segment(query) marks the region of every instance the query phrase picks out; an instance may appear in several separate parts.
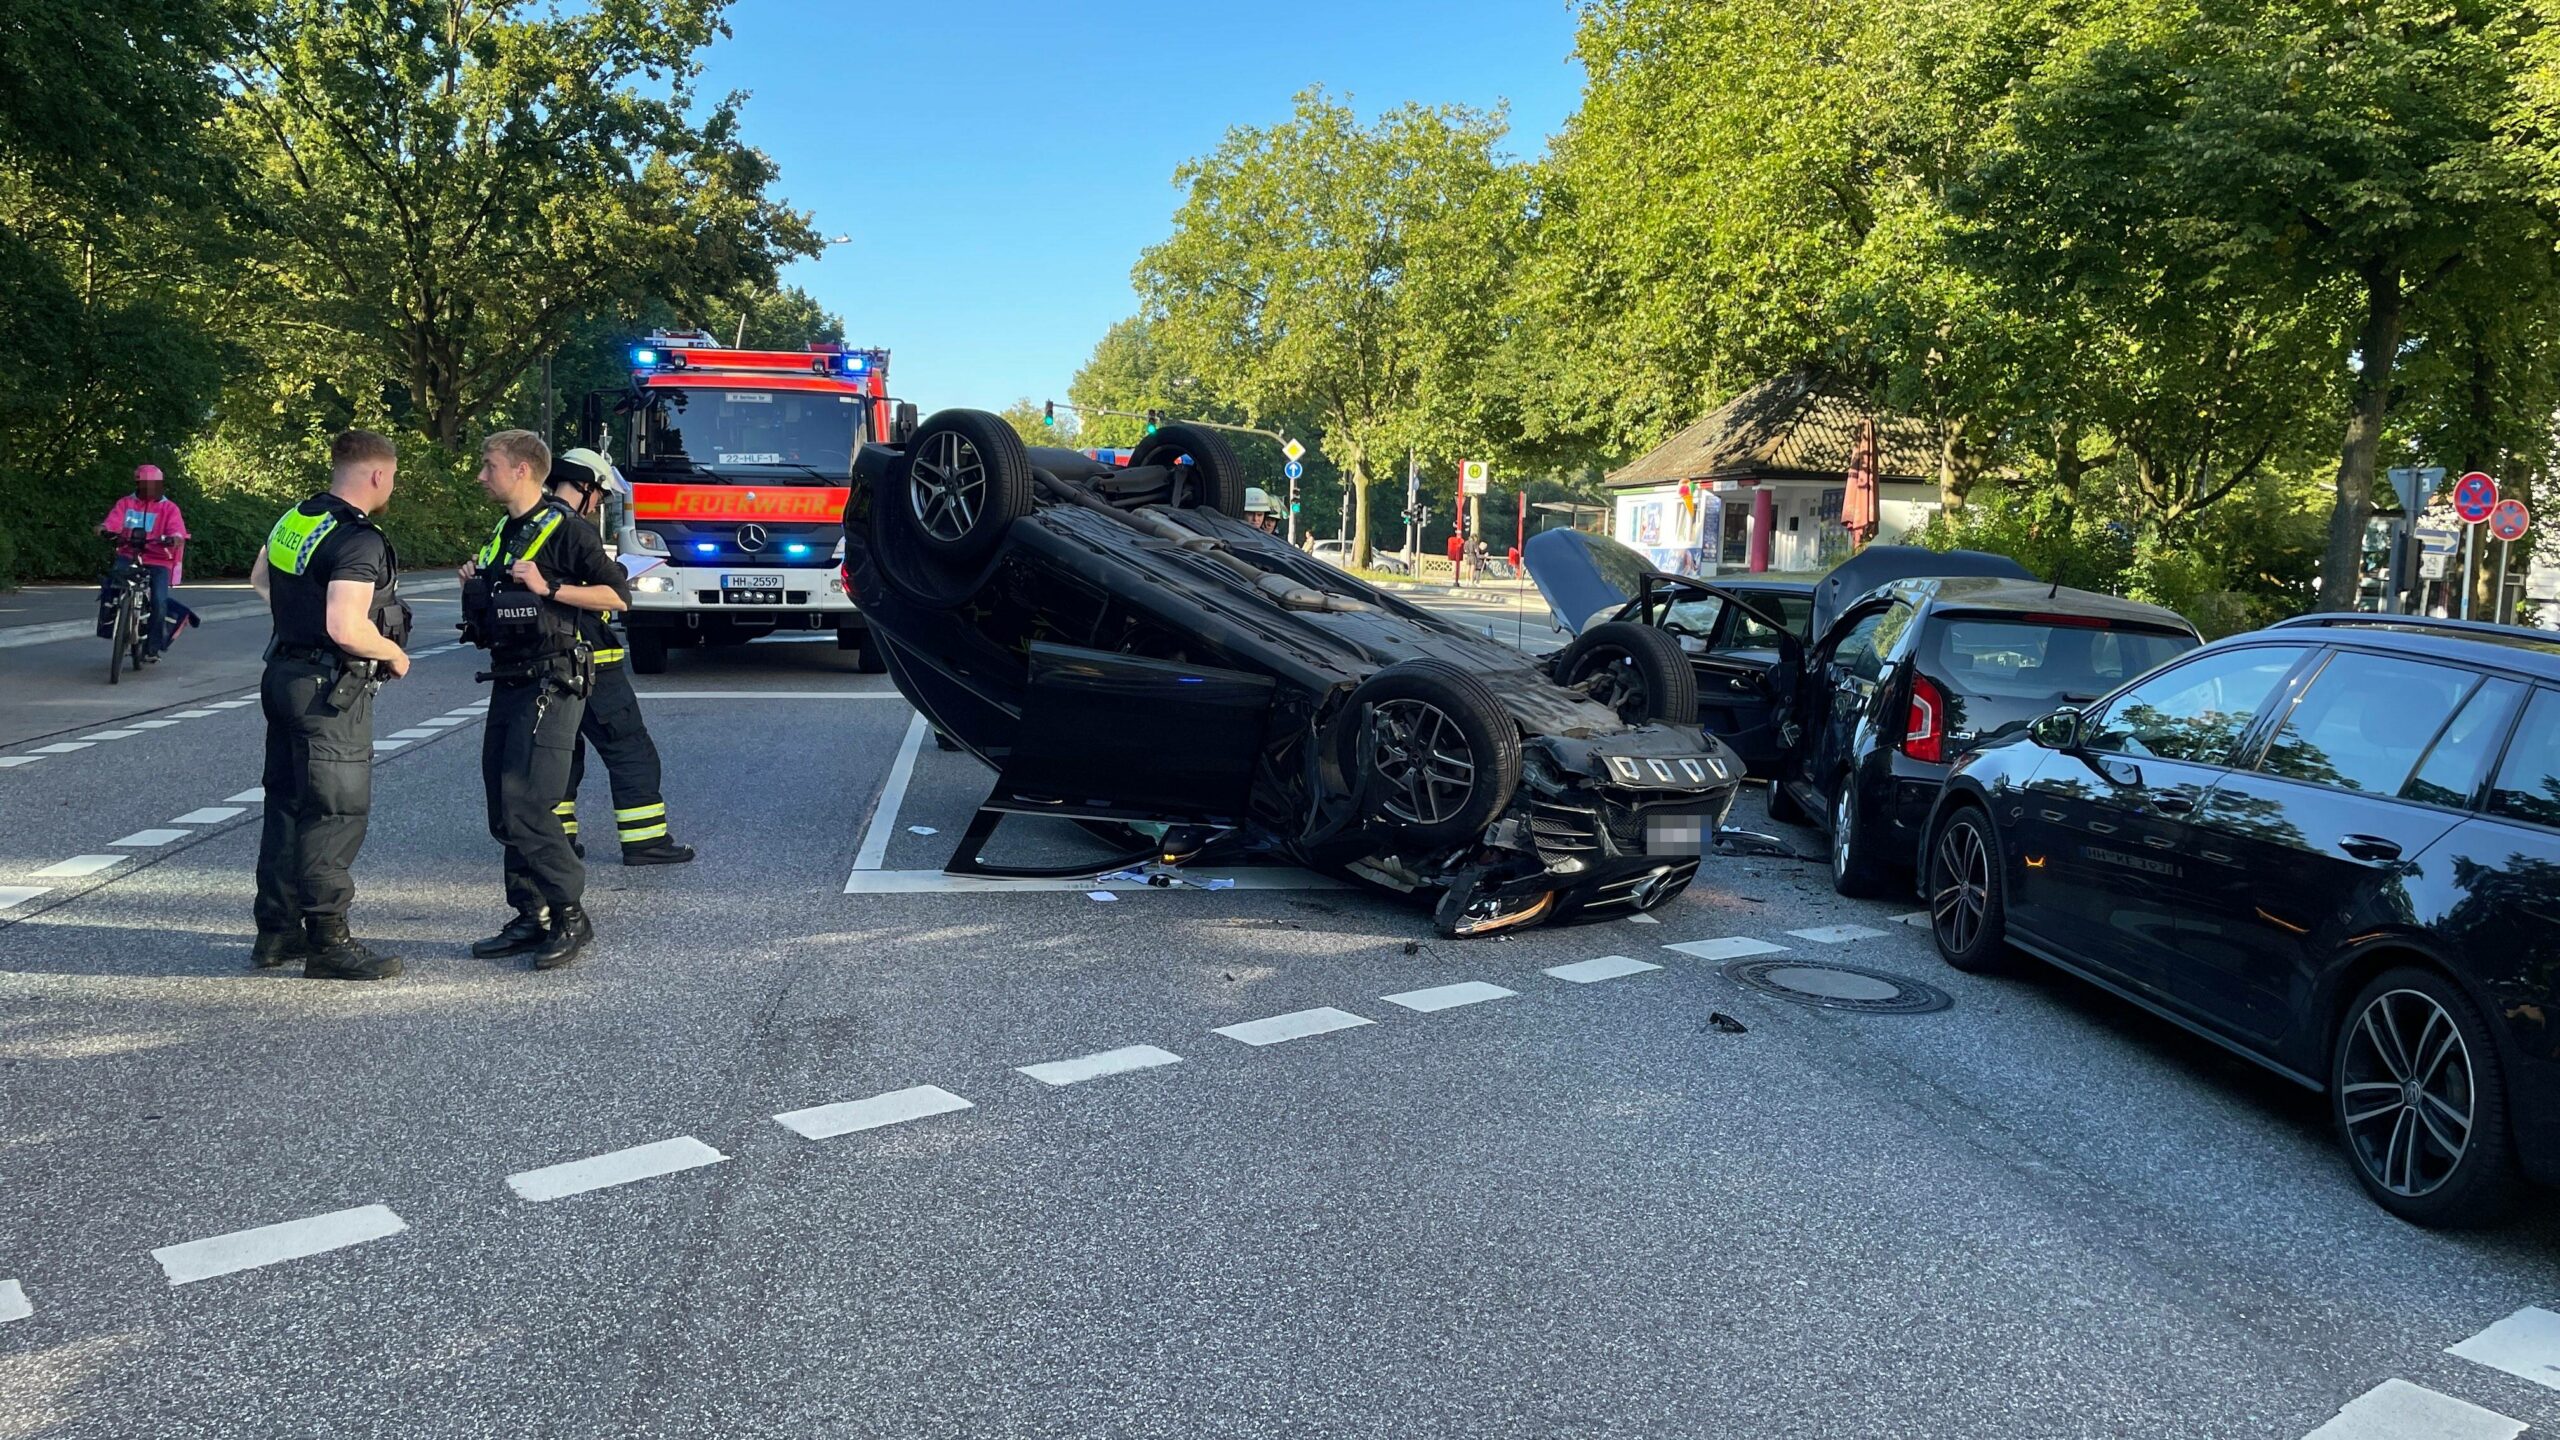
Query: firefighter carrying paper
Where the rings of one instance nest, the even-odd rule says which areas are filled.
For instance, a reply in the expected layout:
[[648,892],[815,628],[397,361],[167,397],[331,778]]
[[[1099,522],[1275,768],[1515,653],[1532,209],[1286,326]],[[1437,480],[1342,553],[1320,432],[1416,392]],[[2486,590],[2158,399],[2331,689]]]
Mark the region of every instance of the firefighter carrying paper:
[[[588,697],[566,794],[556,810],[572,839],[578,836],[575,797],[583,776],[587,746],[592,745],[607,772],[623,863],[630,866],[686,863],[696,858],[692,847],[674,841],[661,788],[662,763],[642,715],[626,661],[625,640],[616,627],[620,617],[613,612],[579,612],[582,639],[592,648],[595,664],[594,689]],[[548,483],[552,497],[591,524],[599,518],[607,494],[628,495],[627,482],[602,454],[584,448],[565,451],[553,461]]]

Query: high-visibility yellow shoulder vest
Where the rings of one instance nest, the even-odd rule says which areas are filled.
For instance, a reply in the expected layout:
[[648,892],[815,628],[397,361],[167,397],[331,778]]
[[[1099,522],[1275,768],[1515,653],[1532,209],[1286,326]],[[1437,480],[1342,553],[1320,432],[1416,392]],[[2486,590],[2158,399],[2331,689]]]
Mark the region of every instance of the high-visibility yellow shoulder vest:
[[325,510],[319,515],[306,514],[298,504],[282,516],[271,530],[267,543],[267,558],[272,569],[285,574],[302,575],[323,541],[341,522],[335,511]]
[[[545,502],[545,513],[531,541],[521,554],[508,557],[504,563],[510,565],[516,561],[533,559],[559,525],[565,513],[555,502]],[[488,541],[479,552],[478,561],[483,567],[501,564],[501,552],[507,529],[514,519],[502,516]]]

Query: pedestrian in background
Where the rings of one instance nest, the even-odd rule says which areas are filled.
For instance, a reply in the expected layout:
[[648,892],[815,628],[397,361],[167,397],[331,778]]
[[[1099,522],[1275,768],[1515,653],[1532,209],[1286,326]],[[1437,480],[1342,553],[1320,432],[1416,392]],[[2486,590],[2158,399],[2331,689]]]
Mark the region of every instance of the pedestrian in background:
[[391,441],[370,431],[349,430],[331,443],[331,486],[284,513],[253,563],[249,584],[269,605],[274,628],[259,689],[266,728],[262,831],[256,872],[254,966],[270,969],[299,958],[309,978],[383,980],[401,973],[401,961],[352,938],[347,918],[354,890],[350,870],[363,842],[369,817],[373,694],[381,678],[406,675],[409,611],[398,595],[396,554],[375,520],[393,492],[397,456]]
[[530,953],[536,970],[569,965],[593,938],[593,925],[582,906],[585,871],[557,809],[569,789],[572,759],[593,678],[593,653],[580,639],[579,613],[629,609],[626,575],[605,551],[599,532],[545,492],[551,457],[547,444],[532,432],[508,429],[487,439],[479,479],[485,493],[505,510],[475,564],[463,566],[466,636],[490,652],[492,693],[483,735],[482,764],[489,830],[502,845],[505,894],[516,915],[499,933],[473,945],[473,954],[489,957]]

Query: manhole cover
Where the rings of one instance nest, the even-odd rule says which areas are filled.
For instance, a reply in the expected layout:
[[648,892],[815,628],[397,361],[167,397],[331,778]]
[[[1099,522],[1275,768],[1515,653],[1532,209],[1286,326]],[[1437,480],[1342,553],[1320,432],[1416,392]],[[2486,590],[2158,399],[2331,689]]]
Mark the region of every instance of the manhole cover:
[[1736,982],[1775,997],[1809,1005],[1878,1014],[1922,1014],[1946,1008],[1952,1003],[1948,994],[1918,981],[1845,964],[1761,958],[1731,961],[1719,973]]

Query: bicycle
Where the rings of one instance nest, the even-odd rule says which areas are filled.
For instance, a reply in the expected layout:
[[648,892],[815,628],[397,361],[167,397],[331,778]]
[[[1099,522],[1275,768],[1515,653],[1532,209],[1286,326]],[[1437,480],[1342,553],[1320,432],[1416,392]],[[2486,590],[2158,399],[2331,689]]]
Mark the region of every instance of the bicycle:
[[[118,554],[108,580],[112,610],[110,628],[111,648],[109,670],[109,684],[120,683],[121,673],[127,666],[137,671],[142,667],[149,633],[151,578],[140,560]],[[139,529],[128,529],[125,543],[139,546],[141,535]]]

